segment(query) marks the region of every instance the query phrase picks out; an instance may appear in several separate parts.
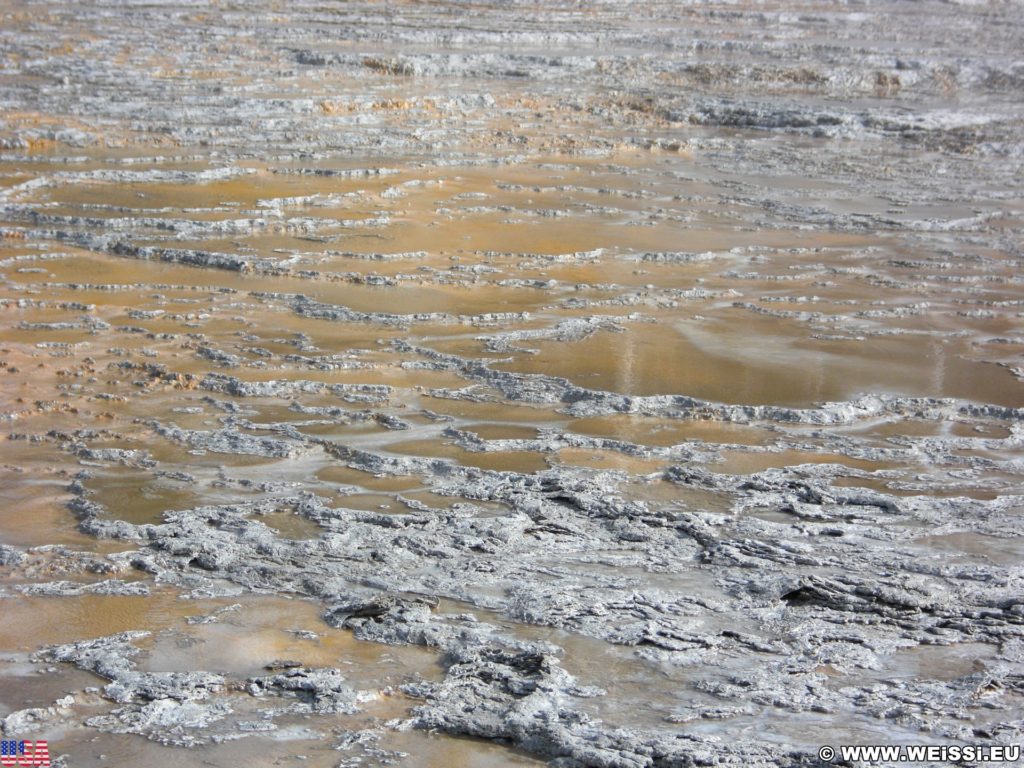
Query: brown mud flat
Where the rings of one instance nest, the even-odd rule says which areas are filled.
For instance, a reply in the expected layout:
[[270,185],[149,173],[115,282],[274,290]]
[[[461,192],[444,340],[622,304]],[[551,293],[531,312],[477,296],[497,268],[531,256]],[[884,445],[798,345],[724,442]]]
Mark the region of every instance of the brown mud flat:
[[47,739],[62,765],[562,766],[811,765],[821,743],[1020,743],[1024,664],[1020,579],[1024,412],[1024,137],[1020,98],[1024,25],[1010,5],[872,2],[865,6],[635,2],[530,6],[313,2],[136,6],[0,0],[0,736]]

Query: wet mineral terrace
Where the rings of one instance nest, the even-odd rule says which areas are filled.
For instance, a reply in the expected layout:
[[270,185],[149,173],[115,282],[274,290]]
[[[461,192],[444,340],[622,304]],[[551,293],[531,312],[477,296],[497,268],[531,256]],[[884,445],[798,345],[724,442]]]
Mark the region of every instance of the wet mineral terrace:
[[1024,18],[1017,3],[862,2],[407,2],[1,1],[0,15],[0,726],[4,738],[45,739],[67,765],[569,766],[812,765],[822,743],[1020,744],[1024,727],[1024,457]]

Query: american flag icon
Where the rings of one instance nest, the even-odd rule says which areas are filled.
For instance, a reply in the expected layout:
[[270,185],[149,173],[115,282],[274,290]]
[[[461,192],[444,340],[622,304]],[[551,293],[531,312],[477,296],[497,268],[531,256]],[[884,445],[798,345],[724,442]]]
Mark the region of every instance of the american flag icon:
[[26,767],[35,766],[51,766],[47,740],[0,740],[0,766],[22,766]]

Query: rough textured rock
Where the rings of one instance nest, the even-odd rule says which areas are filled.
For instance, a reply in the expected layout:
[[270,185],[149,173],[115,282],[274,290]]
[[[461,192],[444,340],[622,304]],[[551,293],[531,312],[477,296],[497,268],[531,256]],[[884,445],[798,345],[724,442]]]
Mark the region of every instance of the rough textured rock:
[[[268,759],[380,765],[420,760],[416,731],[483,738],[557,766],[811,765],[821,743],[1018,743],[1022,738],[1024,433],[1024,180],[1024,25],[1013,3],[889,2],[777,4],[619,2],[518,4],[269,2],[116,4],[7,2],[0,25],[0,474],[0,594],[6,618],[32,627],[38,652],[20,644],[3,650],[6,736],[30,732],[105,751],[127,733],[174,746],[249,744]],[[502,760],[478,740],[450,742],[466,765]],[[110,762],[159,761],[139,739],[140,756],[111,751]],[[269,627],[253,619],[253,603],[284,614]]]

